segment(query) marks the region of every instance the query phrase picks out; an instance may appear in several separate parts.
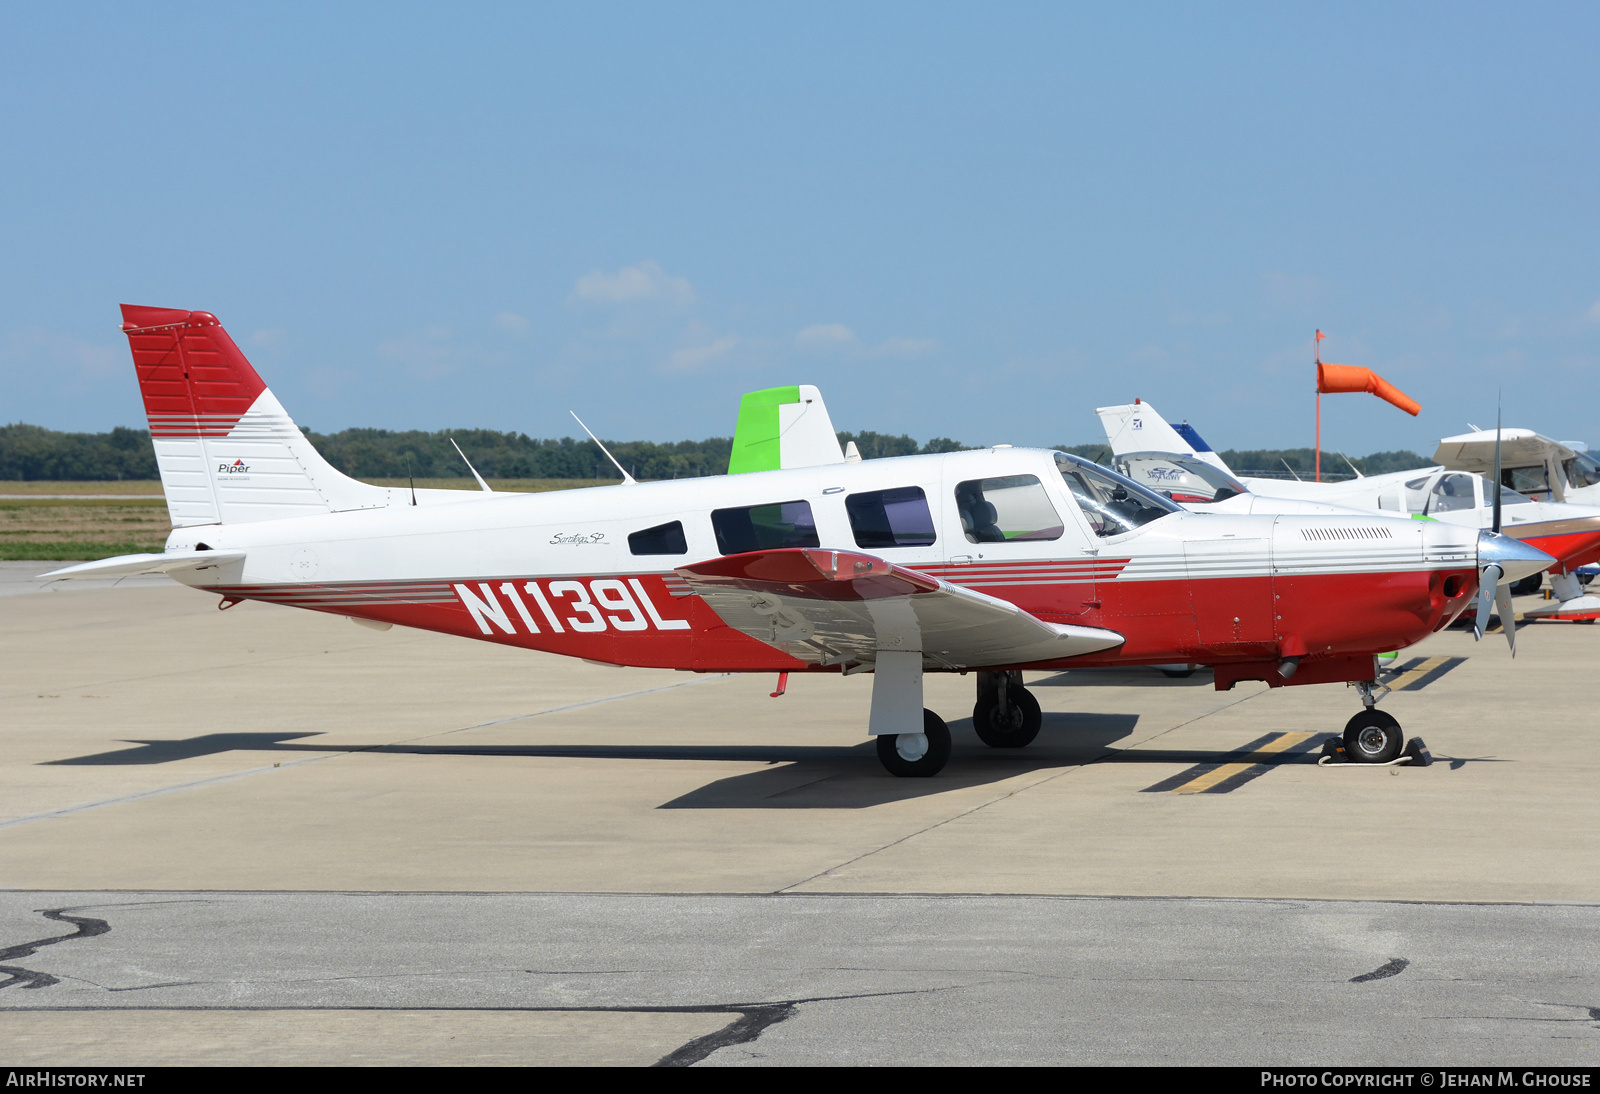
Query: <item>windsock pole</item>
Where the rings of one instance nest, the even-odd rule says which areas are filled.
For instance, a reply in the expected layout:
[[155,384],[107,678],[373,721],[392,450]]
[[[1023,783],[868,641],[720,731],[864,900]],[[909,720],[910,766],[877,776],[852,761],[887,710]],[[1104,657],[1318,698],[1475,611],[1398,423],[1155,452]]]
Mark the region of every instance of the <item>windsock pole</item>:
[[[1320,482],[1320,405],[1321,391],[1320,383],[1317,387],[1316,400],[1315,452],[1315,481]],[[1320,342],[1324,336],[1319,328],[1315,334],[1314,348],[1315,346],[1314,360],[1320,367]]]

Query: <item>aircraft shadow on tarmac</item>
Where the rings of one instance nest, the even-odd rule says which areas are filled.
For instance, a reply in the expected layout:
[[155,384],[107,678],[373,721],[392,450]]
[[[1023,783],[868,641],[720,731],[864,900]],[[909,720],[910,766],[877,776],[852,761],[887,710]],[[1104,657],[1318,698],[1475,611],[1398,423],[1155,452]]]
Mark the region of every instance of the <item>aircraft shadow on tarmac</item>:
[[[659,806],[664,809],[790,808],[862,808],[1000,781],[1035,770],[1100,763],[1183,765],[1247,762],[1267,764],[1314,763],[1317,757],[1307,751],[1258,757],[1236,751],[1204,750],[1118,749],[1112,744],[1132,734],[1140,716],[1114,713],[1046,713],[1040,737],[1023,750],[992,750],[978,741],[968,718],[950,722],[954,747],[949,765],[933,779],[896,779],[883,772],[870,740],[849,747],[796,745],[779,742],[741,745],[600,744],[449,745],[414,744],[348,745],[303,739],[322,736],[317,732],[218,733],[177,740],[131,740],[129,748],[46,762],[58,766],[108,766],[160,764],[234,751],[318,755],[343,752],[447,757],[576,758],[620,760],[760,762],[764,769],[718,779]],[[1467,761],[1441,757],[1454,771]]]

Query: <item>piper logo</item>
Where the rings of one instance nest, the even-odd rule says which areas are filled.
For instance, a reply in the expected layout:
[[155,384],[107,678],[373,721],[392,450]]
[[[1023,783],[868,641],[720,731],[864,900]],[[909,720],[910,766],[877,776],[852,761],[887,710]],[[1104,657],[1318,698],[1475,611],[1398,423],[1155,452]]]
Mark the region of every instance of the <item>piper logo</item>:
[[241,459],[237,459],[232,464],[226,463],[219,464],[218,470],[218,474],[234,475],[235,474],[245,474],[249,472],[250,468]]

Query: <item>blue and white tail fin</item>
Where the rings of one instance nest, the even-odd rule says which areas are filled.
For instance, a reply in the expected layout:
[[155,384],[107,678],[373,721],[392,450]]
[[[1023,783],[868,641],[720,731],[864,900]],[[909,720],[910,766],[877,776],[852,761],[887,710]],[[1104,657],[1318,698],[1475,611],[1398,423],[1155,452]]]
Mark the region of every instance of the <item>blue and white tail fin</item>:
[[1232,471],[1188,423],[1172,426],[1147,402],[1136,400],[1131,404],[1097,408],[1096,412],[1100,419],[1114,457],[1139,452],[1170,453],[1192,455],[1232,475]]

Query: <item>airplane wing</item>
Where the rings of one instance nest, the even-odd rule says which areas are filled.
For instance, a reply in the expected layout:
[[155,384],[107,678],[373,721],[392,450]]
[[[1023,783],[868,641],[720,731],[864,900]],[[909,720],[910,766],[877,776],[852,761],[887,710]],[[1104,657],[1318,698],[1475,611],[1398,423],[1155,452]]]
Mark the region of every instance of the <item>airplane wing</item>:
[[1125,637],[1111,630],[1046,622],[1005,601],[858,552],[799,548],[761,551],[723,557],[677,569],[677,573],[731,627],[812,664],[833,665],[874,662],[879,652],[922,652],[925,667],[952,669],[1024,664],[1078,656],[1120,645]]
[[[1492,474],[1495,458],[1496,430],[1481,431],[1442,438],[1434,456],[1435,462],[1453,470]],[[1540,466],[1550,460],[1561,461],[1573,458],[1576,454],[1573,448],[1524,428],[1508,428],[1500,431],[1501,456],[1503,464],[1509,466]]]
[[40,575],[40,580],[81,579],[103,579],[162,573],[173,574],[181,571],[205,569],[243,561],[246,555],[244,551],[201,551],[189,550],[158,553],[119,556],[80,564]]

